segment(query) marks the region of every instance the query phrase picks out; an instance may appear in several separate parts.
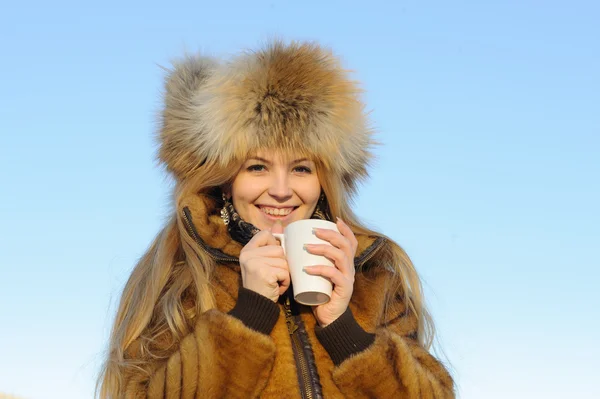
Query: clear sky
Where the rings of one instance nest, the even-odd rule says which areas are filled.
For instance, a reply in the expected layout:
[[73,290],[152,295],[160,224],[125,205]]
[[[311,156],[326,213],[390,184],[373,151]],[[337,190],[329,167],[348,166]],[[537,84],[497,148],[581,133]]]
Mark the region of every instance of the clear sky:
[[598,284],[600,273],[600,3],[593,1],[307,1],[196,2],[36,1],[6,3],[0,13],[0,312],[0,391],[34,399],[91,398],[120,292],[131,269],[172,210],[169,179],[154,161],[156,128],[164,73],[160,68],[187,51],[226,56],[260,45],[271,38],[316,40],[334,49],[367,90],[365,97],[383,145],[377,149],[378,161],[355,204],[358,214],[372,226],[397,240],[408,252],[422,276],[442,347],[463,399],[530,398],[599,398],[600,318]]

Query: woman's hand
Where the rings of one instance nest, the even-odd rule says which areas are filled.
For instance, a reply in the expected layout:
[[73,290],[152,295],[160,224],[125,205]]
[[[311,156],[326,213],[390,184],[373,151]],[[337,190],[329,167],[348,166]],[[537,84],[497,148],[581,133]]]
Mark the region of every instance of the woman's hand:
[[311,266],[303,268],[307,273],[313,275],[319,275],[328,278],[333,284],[333,291],[329,303],[313,307],[313,312],[320,326],[324,327],[330,324],[345,312],[352,297],[355,272],[354,259],[358,245],[357,239],[348,225],[338,218],[337,226],[340,233],[333,230],[323,229],[314,229],[317,237],[329,242],[333,246],[322,244],[305,245],[309,253],[325,256],[333,261],[335,267],[323,266]]
[[242,282],[243,287],[253,291],[270,299],[275,302],[288,288],[290,284],[290,277],[288,265],[283,249],[275,238],[272,233],[283,233],[283,228],[281,223],[277,223],[273,226],[272,231],[263,230],[256,234],[244,247],[241,251],[239,259],[241,268]]

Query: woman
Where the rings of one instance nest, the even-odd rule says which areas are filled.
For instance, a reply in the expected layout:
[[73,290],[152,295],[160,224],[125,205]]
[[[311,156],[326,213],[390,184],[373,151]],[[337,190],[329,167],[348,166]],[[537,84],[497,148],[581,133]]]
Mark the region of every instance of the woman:
[[[226,64],[205,57],[189,57],[175,65],[167,80],[158,156],[175,178],[175,207],[172,217],[134,269],[122,297],[111,338],[109,355],[100,382],[101,398],[344,398],[454,398],[452,379],[442,365],[427,352],[434,330],[423,303],[419,279],[408,257],[394,241],[363,226],[348,206],[360,180],[366,177],[372,139],[357,88],[330,53],[316,45],[274,43],[264,49],[240,56]],[[317,231],[316,235],[333,245],[307,247],[308,251],[331,258],[336,268],[311,267],[307,273],[328,277],[335,287],[330,302],[312,308],[295,303],[291,294],[289,271],[283,251],[273,235],[291,222],[308,218],[336,220],[339,232]]]

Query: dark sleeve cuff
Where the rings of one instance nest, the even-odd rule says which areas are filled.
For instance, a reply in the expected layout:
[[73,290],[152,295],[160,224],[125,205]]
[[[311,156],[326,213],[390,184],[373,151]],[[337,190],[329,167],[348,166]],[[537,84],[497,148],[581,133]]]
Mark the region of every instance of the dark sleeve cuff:
[[367,332],[357,323],[349,307],[339,318],[329,325],[325,327],[316,326],[315,330],[316,336],[329,354],[336,366],[340,365],[347,358],[368,348],[375,341],[375,335]]
[[278,320],[280,311],[279,306],[274,302],[264,296],[246,288],[240,287],[236,304],[229,314],[243,322],[248,327],[264,334],[269,335]]

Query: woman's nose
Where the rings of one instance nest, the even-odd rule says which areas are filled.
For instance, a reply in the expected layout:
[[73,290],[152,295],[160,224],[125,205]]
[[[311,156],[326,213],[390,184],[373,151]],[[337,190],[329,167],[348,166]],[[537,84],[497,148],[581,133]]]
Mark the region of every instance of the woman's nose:
[[270,187],[268,191],[269,195],[279,200],[284,200],[292,196],[292,191],[287,174],[278,174],[273,177]]

